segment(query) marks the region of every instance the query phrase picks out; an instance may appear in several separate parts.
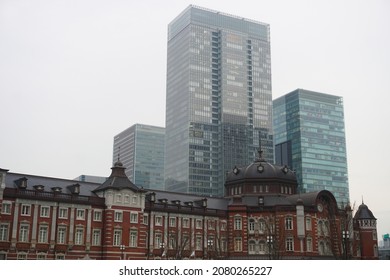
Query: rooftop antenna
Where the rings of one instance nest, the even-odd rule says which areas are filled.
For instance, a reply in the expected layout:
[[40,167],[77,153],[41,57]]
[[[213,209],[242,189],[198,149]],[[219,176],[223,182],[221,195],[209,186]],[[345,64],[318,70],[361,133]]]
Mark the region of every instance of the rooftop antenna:
[[120,162],[120,145],[118,148],[118,160],[116,161]]

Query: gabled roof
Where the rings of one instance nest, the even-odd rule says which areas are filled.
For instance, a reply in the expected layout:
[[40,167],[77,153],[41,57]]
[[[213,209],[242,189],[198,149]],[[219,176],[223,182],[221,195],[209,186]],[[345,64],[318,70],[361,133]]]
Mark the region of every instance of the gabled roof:
[[129,180],[125,173],[125,169],[126,169],[120,161],[117,161],[111,169],[112,169],[112,173],[111,174],[105,182],[93,191],[94,193],[110,189],[117,189],[115,190],[129,189],[133,191],[134,192],[147,192],[141,188],[138,187]]

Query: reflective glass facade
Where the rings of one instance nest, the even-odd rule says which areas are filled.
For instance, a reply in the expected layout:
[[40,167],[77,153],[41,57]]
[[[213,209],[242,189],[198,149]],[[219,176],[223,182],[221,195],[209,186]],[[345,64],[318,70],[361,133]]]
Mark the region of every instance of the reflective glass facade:
[[297,172],[299,187],[301,192],[309,192],[326,189],[333,193],[339,205],[345,205],[349,200],[349,193],[346,146],[343,105],[342,97],[335,96],[321,93],[298,89],[273,101],[273,109],[274,135],[276,155],[275,153],[275,160],[277,164],[290,164],[284,160],[291,160],[293,169]]
[[164,157],[165,129],[160,127],[140,124],[135,124],[114,137],[113,154],[113,167],[119,156],[121,161],[126,168],[125,173],[134,184],[140,187],[159,190],[164,189]]
[[269,25],[193,6],[190,6],[168,25],[168,33],[166,123],[166,148],[165,177],[167,190],[205,195],[222,196],[224,188],[225,174],[235,166],[246,165],[253,161],[260,142],[266,159],[273,162],[272,111],[271,74]]

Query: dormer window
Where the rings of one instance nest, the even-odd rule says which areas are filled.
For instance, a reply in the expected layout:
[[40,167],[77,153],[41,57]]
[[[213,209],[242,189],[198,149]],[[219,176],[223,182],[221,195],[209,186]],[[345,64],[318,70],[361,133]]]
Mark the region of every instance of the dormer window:
[[36,185],[32,187],[37,191],[41,191],[39,192],[44,191],[44,186],[42,185]]
[[27,187],[27,180],[29,180],[25,177],[21,177],[23,178],[19,178],[19,179],[14,181],[18,188],[22,189],[26,189]]
[[62,188],[60,187],[54,187],[52,188],[51,188],[54,193],[61,193],[62,192]]
[[68,187],[72,194],[79,194],[80,192],[80,184],[77,183],[69,186]]
[[159,202],[165,204],[167,204],[168,200],[165,198],[163,199],[159,199]]
[[176,205],[180,205],[180,202],[182,201],[178,200],[173,200],[172,203]]
[[193,206],[193,202],[191,201],[189,202],[185,202],[184,204],[191,207]]

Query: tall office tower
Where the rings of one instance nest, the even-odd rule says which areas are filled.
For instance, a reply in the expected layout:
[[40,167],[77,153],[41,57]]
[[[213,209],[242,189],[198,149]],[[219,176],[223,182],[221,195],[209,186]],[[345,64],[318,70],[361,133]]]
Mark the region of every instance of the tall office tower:
[[221,196],[224,192],[225,173],[236,166],[247,165],[253,161],[260,142],[266,159],[273,162],[272,113],[270,43],[269,25],[255,21],[194,6],[190,6],[169,24],[168,30],[167,79],[166,114],[166,156],[165,177],[167,190],[204,195]]
[[332,192],[340,206],[345,205],[349,202],[349,192],[347,168],[347,160],[343,105],[342,97],[299,89],[292,92],[273,101],[273,115],[275,150],[275,162],[280,165],[286,164],[296,171],[300,192],[309,192],[326,189]]
[[149,189],[164,190],[164,164],[165,128],[140,124],[135,124],[114,137],[113,154],[113,165],[117,162],[119,157],[124,167],[126,168],[125,173],[133,183],[139,187],[143,187]]

